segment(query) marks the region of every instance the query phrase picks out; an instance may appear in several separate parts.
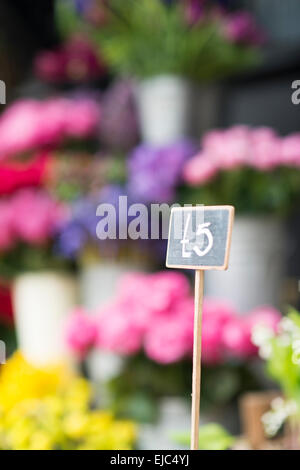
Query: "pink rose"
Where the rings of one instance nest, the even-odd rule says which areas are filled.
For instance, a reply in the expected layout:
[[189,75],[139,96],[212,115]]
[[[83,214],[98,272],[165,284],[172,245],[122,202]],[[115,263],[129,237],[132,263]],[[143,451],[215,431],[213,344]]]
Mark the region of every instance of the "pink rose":
[[196,186],[210,182],[218,173],[218,168],[214,161],[203,154],[200,154],[195,157],[187,162],[184,168],[183,178],[186,182],[192,186]]
[[76,309],[71,316],[68,321],[66,327],[66,340],[67,344],[72,351],[82,358],[86,355],[89,349],[94,346],[97,336],[97,329],[96,324],[94,319],[90,316],[82,309]]

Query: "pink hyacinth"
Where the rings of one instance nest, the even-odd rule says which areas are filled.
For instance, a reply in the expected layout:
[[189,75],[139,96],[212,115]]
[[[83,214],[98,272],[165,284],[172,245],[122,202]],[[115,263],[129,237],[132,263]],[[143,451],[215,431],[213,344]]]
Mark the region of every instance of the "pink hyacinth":
[[271,329],[276,334],[279,324],[282,317],[281,313],[276,309],[272,307],[268,306],[262,306],[255,309],[248,315],[247,320],[248,328],[252,331],[255,326],[260,325],[264,326]]
[[66,327],[66,341],[69,348],[77,355],[82,358],[86,355],[90,348],[94,346],[97,336],[97,327],[94,318],[90,316],[82,309],[76,309],[68,320]]
[[200,184],[204,184],[209,182],[216,176],[218,172],[218,168],[212,159],[206,157],[205,154],[200,154],[195,157],[187,162],[184,168],[183,174],[183,178],[186,182],[192,186]]

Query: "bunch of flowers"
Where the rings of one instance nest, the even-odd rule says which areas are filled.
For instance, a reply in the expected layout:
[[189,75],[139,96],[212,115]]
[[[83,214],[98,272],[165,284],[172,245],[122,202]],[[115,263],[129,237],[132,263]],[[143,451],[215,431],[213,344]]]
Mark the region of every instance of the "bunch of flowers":
[[[81,309],[75,311],[67,328],[67,341],[71,349],[82,358],[92,346],[126,356],[135,355],[142,349],[148,358],[161,364],[174,363],[191,357],[193,342],[193,319],[194,303],[186,277],[178,273],[162,272],[154,274],[130,274],[121,281],[115,300],[91,316],[87,314]],[[251,331],[256,324],[264,324],[274,332],[281,317],[279,312],[270,307],[263,307],[255,310],[244,316],[240,316],[229,306],[224,303],[206,299],[203,308],[203,330],[202,334],[203,352],[203,361],[207,364],[219,364],[231,359],[243,359],[256,356],[257,349],[251,340]]]
[[174,200],[176,187],[182,179],[182,171],[185,163],[195,153],[196,147],[190,140],[185,140],[163,147],[154,147],[148,144],[142,144],[135,149],[129,157],[128,164],[128,190],[131,195],[138,200],[145,203],[158,202],[170,202]]
[[95,51],[93,47],[86,38],[79,36],[74,36],[67,40],[59,49],[51,51],[44,51],[38,54],[35,60],[35,72],[38,77],[48,82],[55,83],[60,83],[75,82],[80,83],[97,79],[106,73],[106,68],[100,56]]
[[23,99],[16,102],[9,107],[0,117],[0,159],[3,159],[45,148],[55,148],[66,140],[81,139],[86,139],[95,134],[98,128],[100,116],[98,103],[95,100],[87,98],[58,98],[52,98],[42,101],[30,99]]
[[[94,0],[83,4],[74,3],[84,21],[88,22],[91,37],[99,47],[106,62],[120,73],[141,78],[162,74],[176,74],[198,80],[217,78],[255,62],[257,58],[257,46],[261,43],[263,36],[251,15],[245,12],[229,13],[217,2],[198,0],[180,0],[176,1],[156,0],[131,0],[126,3],[122,0]],[[74,14],[74,10],[70,9],[69,16],[75,30],[80,23]],[[68,14],[65,8],[62,12],[64,17]]]
[[131,450],[136,437],[136,428],[133,422],[115,420],[112,413],[90,409],[92,393],[88,382],[72,374],[69,370],[62,366],[46,369],[38,369],[27,363],[19,353],[15,354],[1,370],[0,379],[1,386],[0,397],[0,450],[127,450]]
[[187,186],[183,191],[183,197],[195,201],[207,204],[233,203],[237,209],[244,211],[262,212],[270,210],[274,212],[284,212],[296,205],[299,200],[300,164],[300,134],[298,133],[281,138],[271,128],[262,128],[252,129],[245,126],[236,126],[227,130],[217,130],[209,132],[203,137],[201,152],[186,163],[183,172],[183,178]]
[[[271,411],[265,414],[263,419],[267,433],[270,435],[275,435],[281,427],[285,420],[292,417],[297,423],[297,431],[299,431],[300,401],[300,391],[299,387],[300,381],[300,314],[293,310],[281,320],[276,331],[269,328],[265,325],[258,325],[254,328],[252,333],[253,341],[259,349],[259,356],[266,361],[267,370],[270,376],[279,384],[283,394],[283,398],[276,399],[272,406]],[[298,440],[297,445],[299,448],[299,432],[297,435]]]

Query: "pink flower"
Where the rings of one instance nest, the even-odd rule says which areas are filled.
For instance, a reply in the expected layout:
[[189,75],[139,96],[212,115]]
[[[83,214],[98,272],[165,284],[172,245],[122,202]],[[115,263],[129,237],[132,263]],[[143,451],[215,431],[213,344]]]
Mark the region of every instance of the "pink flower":
[[68,321],[66,327],[66,341],[69,348],[81,358],[85,356],[90,348],[94,346],[97,336],[97,329],[95,321],[92,317],[87,314],[83,309],[76,309]]
[[226,348],[229,355],[239,358],[245,358],[255,354],[256,353],[256,349],[251,340],[251,334],[248,327],[247,323],[247,319],[243,317],[235,317],[230,320],[224,327],[222,334],[222,339],[224,347]]
[[282,164],[288,166],[292,165],[300,166],[300,133],[296,133],[283,138],[282,137],[281,146],[281,160]]
[[272,169],[277,166],[281,163],[281,142],[273,130],[269,128],[259,128],[251,131],[251,155],[252,153],[251,164],[252,166],[261,170],[268,170]]
[[58,51],[43,51],[36,57],[34,66],[36,75],[41,79],[50,82],[60,82],[64,81],[65,77],[65,61],[63,55]]
[[203,140],[203,148],[205,155],[212,159],[219,168],[224,169],[234,169],[248,163],[250,153],[250,136],[249,129],[244,126],[235,126],[228,130],[220,131],[212,131],[206,134]]
[[148,357],[159,363],[165,364],[179,361],[185,357],[191,348],[190,327],[183,317],[176,316],[174,317],[160,318],[160,320],[153,321],[151,325],[149,325],[149,329],[145,336],[144,345],[145,351]]
[[62,222],[65,216],[64,207],[53,200],[47,194],[39,190],[25,189],[20,191],[12,198],[11,205],[11,209],[14,215],[13,223],[13,227],[15,235],[25,242],[32,243],[42,243],[46,242],[48,238],[52,236],[54,232]]
[[65,117],[66,129],[66,135],[73,137],[80,137],[82,138],[87,137],[93,133],[97,128],[99,124],[100,116],[100,112],[99,107],[95,101],[90,99],[81,99],[75,100],[70,103],[69,112]]
[[279,323],[282,318],[281,313],[276,309],[270,306],[262,306],[255,309],[248,315],[247,319],[247,323],[251,333],[254,327],[254,326],[261,325],[265,326],[271,329],[275,334],[277,331]]
[[265,36],[262,32],[257,25],[253,16],[248,12],[241,11],[229,15],[226,17],[224,27],[224,33],[227,39],[233,42],[238,43],[242,43],[252,45],[256,45],[260,44],[264,42]]
[[15,240],[14,239],[14,233],[12,223],[13,213],[9,204],[5,199],[0,202],[0,252],[5,251],[10,248],[13,244]]
[[227,324],[233,320],[237,315],[233,308],[225,302],[209,299],[205,299],[203,305],[202,339],[202,358],[204,363],[211,364],[219,363],[224,361],[223,331]]
[[102,349],[108,350],[123,355],[131,355],[137,353],[141,347],[143,330],[133,319],[131,313],[132,313],[131,309],[127,309],[127,305],[120,302],[115,302],[98,311],[98,329],[97,346]]
[[12,105],[1,115],[0,122],[0,158],[1,158],[24,151],[35,146],[36,142],[37,131],[41,122],[41,114],[40,104],[33,100],[22,100]]
[[195,157],[187,162],[184,168],[183,178],[186,182],[192,186],[195,186],[200,184],[204,184],[209,182],[215,177],[218,172],[218,168],[214,161],[203,154],[200,154]]

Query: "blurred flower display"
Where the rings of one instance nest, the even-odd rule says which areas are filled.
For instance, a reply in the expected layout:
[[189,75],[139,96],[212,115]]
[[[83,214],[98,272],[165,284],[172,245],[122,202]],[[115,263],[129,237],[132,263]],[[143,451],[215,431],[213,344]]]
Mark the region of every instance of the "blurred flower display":
[[83,37],[79,36],[74,36],[67,41],[62,47],[57,50],[51,51],[44,51],[37,56],[35,60],[35,71],[37,76],[43,80],[56,84],[61,83],[75,82],[79,83],[92,81],[97,79],[106,73],[106,68],[102,60],[96,53],[90,42]]
[[0,159],[4,159],[8,157],[14,157],[21,154],[45,148],[55,148],[60,145],[67,139],[87,139],[95,132],[99,124],[100,115],[99,112],[99,105],[93,100],[87,98],[77,99],[64,98],[58,97],[42,101],[31,99],[26,99],[20,100],[14,103],[1,115],[0,122]]
[[[122,374],[111,382],[112,396],[117,396],[114,405],[121,414],[135,395],[134,386],[125,386],[128,380],[138,385],[138,390],[144,390],[145,396],[153,395],[152,400],[168,393],[188,396],[189,376],[186,371],[190,369],[193,343],[193,326],[194,304],[188,281],[183,274],[172,272],[161,272],[153,274],[129,274],[121,280],[115,300],[90,315],[82,309],[76,310],[68,323],[66,330],[66,341],[73,352],[81,361],[94,348],[115,353],[127,358]],[[211,390],[212,375],[219,375],[220,380],[226,380],[233,375],[248,361],[257,357],[257,348],[250,339],[254,326],[263,325],[275,332],[282,315],[276,310],[270,307],[261,307],[244,316],[239,315],[235,310],[224,302],[205,299],[203,308],[202,351],[202,358],[204,366],[204,374],[208,376]],[[226,396],[228,400],[238,391],[233,387]],[[168,378],[169,386],[163,384],[164,373]],[[143,370],[152,371],[149,377],[150,384]],[[249,373],[245,373],[245,384],[247,379]],[[148,392],[145,383],[149,386]]]
[[128,160],[128,189],[130,194],[135,198],[140,201],[148,203],[155,202],[172,202],[175,198],[175,190],[181,180],[182,170],[185,163],[192,156],[195,151],[195,146],[190,140],[184,140],[168,146],[159,147],[143,144],[134,149]]
[[281,427],[283,423],[287,418],[291,418],[296,424],[297,438],[297,449],[300,445],[299,427],[300,405],[299,397],[300,351],[300,316],[298,312],[292,309],[288,315],[282,318],[275,331],[266,325],[256,325],[252,332],[253,341],[259,348],[259,354],[266,362],[267,373],[278,383],[282,391],[284,399],[275,402],[272,410],[264,416],[264,421],[268,434],[275,435]]
[[0,449],[5,450],[89,450],[119,449],[128,450],[132,449],[136,436],[136,428],[133,422],[115,420],[112,414],[106,411],[90,410],[92,392],[87,381],[74,375],[64,366],[58,366],[50,369],[37,369],[27,363],[19,353],[15,353],[0,373],[1,392],[0,419]]
[[208,132],[202,139],[202,149],[200,153],[186,163],[183,172],[186,187],[183,191],[184,202],[199,200],[206,204],[214,204],[229,203],[234,205],[239,212],[258,213],[285,213],[297,207],[299,199],[299,188],[300,174],[299,169],[300,145],[300,135],[296,134],[281,138],[270,128],[262,128],[252,129],[245,126],[236,126],[227,130],[217,130]]
[[[231,73],[255,62],[257,57],[255,46],[259,43],[262,36],[252,17],[242,13],[232,15],[219,6],[219,1],[215,4],[193,0],[189,1],[165,2],[160,0],[142,1],[131,0],[129,4],[119,0],[112,0],[108,2],[94,2],[102,18],[106,15],[106,20],[101,24],[101,28],[91,28],[90,36],[99,47],[107,63],[121,74],[142,78],[163,74],[174,74],[198,80],[204,80]],[[73,19],[74,27],[79,24],[71,10],[68,15]],[[91,5],[84,12],[84,18],[88,19],[87,11],[91,11]],[[62,10],[66,16],[66,10]],[[167,41],[161,40],[167,37]]]

